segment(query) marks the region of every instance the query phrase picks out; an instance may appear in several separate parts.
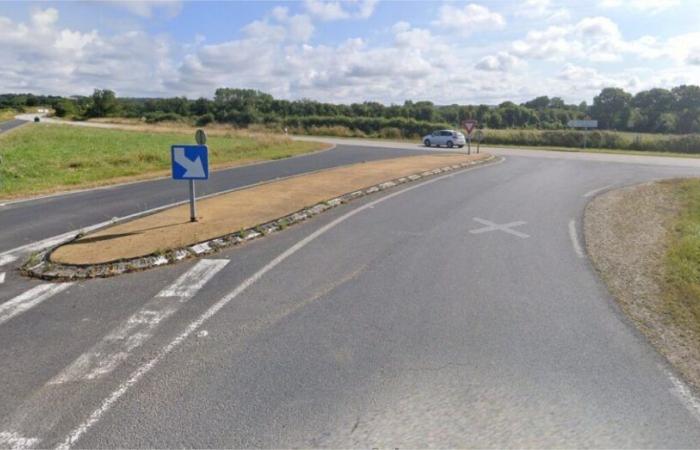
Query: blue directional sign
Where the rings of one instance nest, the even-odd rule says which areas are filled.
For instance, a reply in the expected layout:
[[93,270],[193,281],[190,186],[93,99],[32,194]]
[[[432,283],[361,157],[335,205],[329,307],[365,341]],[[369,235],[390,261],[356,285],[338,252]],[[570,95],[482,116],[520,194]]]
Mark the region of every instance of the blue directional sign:
[[205,180],[209,177],[208,154],[208,147],[205,145],[174,145],[171,147],[172,167],[172,178],[176,180]]

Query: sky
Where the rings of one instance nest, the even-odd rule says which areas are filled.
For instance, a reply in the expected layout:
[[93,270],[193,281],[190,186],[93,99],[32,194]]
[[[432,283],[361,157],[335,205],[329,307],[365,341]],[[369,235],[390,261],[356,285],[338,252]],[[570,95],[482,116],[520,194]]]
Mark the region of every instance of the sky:
[[571,103],[588,102],[605,86],[619,87],[633,93],[654,87],[671,87],[683,84],[700,84],[700,0],[572,0],[388,1],[366,0],[235,1],[221,2],[168,0],[84,1],[0,1],[0,92],[31,92],[36,94],[89,95],[95,88],[113,90],[120,96],[157,97],[173,96],[212,97],[217,87],[255,88],[279,98],[296,99],[304,98],[339,103],[378,101],[386,104],[425,100],[440,104],[496,104],[506,100],[522,102],[541,95],[558,96]]

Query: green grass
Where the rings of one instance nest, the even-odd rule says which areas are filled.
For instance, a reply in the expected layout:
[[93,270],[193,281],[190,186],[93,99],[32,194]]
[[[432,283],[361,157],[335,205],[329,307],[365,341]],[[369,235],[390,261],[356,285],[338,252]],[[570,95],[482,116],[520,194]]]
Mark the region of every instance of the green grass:
[[0,109],[0,122],[4,121],[8,121],[14,119],[15,115],[19,114],[19,112],[13,109]]
[[[52,192],[67,189],[102,185],[129,180],[168,174],[170,169],[170,145],[181,143],[194,143],[192,133],[130,131],[44,124],[34,124],[0,136],[0,198],[10,198]],[[292,141],[282,136],[248,134],[233,131],[223,136],[210,136],[208,140],[210,165],[219,167],[255,161],[279,159],[316,150],[324,146],[318,143]]]
[[685,179],[666,182],[671,184],[672,193],[681,206],[681,211],[669,233],[668,248],[665,259],[664,300],[665,313],[675,322],[687,329],[691,329],[700,335],[700,179]]

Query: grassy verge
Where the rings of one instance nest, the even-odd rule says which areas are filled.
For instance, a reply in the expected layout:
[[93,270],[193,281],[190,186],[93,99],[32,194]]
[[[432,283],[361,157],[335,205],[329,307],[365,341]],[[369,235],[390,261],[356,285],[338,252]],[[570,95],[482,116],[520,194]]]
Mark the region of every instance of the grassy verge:
[[[170,169],[170,145],[180,143],[193,143],[192,133],[132,131],[77,127],[45,124],[34,124],[5,135],[0,135],[0,198],[11,198],[53,192],[61,190],[111,184],[124,181],[167,175]],[[244,164],[255,161],[279,159],[313,151],[323,148],[322,144],[307,142],[296,142],[281,136],[230,131],[225,134],[211,136],[208,142],[210,150],[210,164],[215,168]]]
[[13,109],[0,109],[0,122],[4,121],[8,121],[14,119],[15,115],[19,114],[19,112]]
[[[685,329],[693,330],[695,336],[700,336],[700,179],[671,180],[673,194],[681,206],[681,211],[669,233],[669,240],[668,249],[665,259],[664,276],[664,306],[670,318]],[[695,343],[700,347],[700,342]]]

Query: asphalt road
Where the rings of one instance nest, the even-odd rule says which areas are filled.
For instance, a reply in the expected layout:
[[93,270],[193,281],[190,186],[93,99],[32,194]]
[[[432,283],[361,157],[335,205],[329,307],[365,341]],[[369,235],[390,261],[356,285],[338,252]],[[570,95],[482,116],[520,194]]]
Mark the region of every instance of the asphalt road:
[[[69,232],[118,217],[126,216],[188,199],[188,184],[167,178],[157,180],[114,186],[14,203],[0,201],[0,253],[43,239]],[[412,155],[415,151],[404,149],[386,149],[341,145],[332,150],[259,164],[212,172],[210,181],[197,183],[197,195],[200,196],[311,171],[370,160]]]
[[631,325],[626,322],[580,249],[580,218],[586,202],[599,190],[658,178],[700,174],[697,168],[510,155],[500,163],[411,184],[338,207],[305,223],[203,260],[125,276],[67,285],[27,281],[10,272],[0,291],[0,444],[7,446],[126,447],[619,447],[696,448],[700,445],[700,403]]
[[22,120],[15,119],[8,121],[0,122],[0,133],[3,133],[15,128],[16,128],[26,123],[26,121]]

